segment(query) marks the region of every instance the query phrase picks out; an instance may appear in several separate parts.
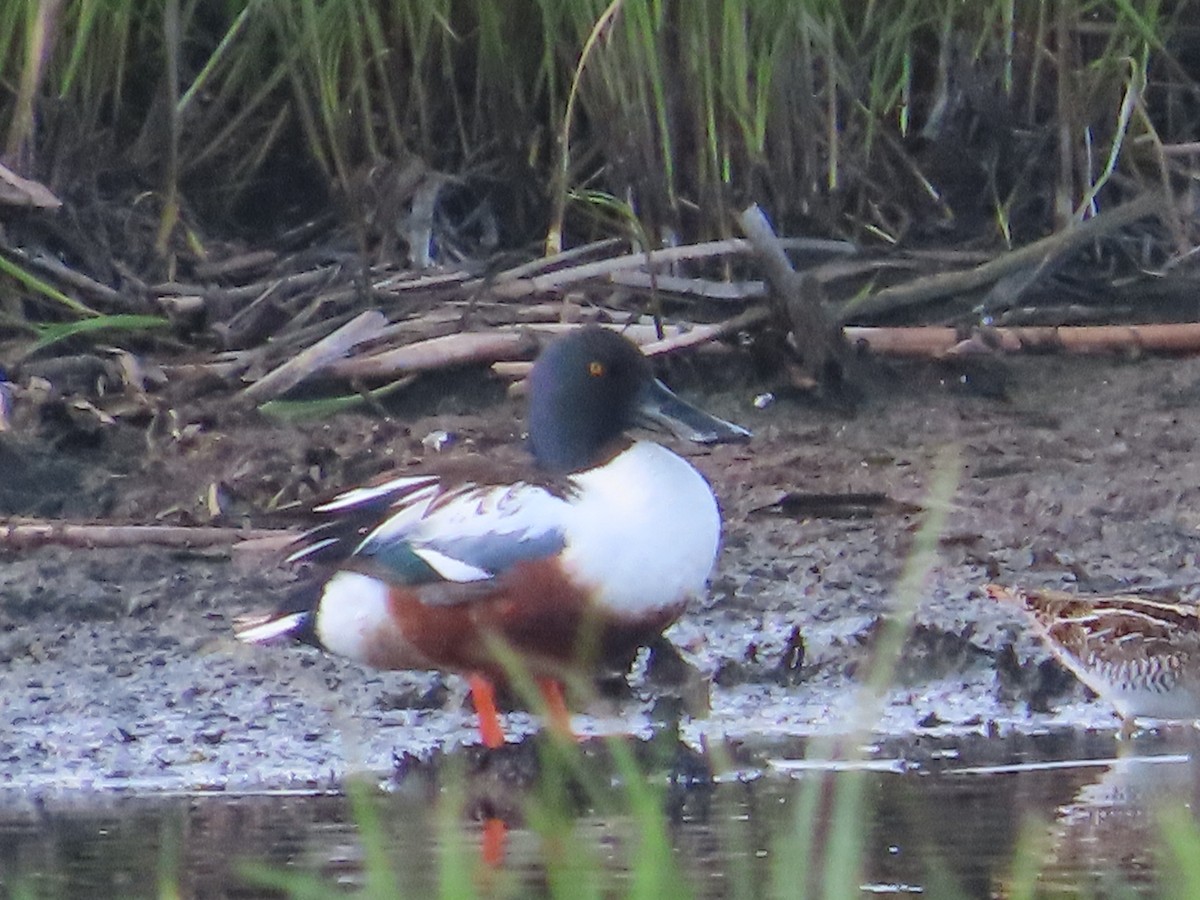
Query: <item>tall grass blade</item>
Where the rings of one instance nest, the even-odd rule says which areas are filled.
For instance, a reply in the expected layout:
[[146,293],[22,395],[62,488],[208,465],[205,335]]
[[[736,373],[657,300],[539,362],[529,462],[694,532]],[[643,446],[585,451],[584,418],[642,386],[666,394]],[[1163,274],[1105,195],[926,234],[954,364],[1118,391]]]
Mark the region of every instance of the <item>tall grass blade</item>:
[[624,0],[612,0],[592,26],[582,47],[569,88],[566,104],[558,129],[557,142],[557,163],[551,194],[551,215],[543,252],[548,256],[561,252],[563,245],[563,222],[570,189],[570,138],[583,72],[600,41],[623,6]]
[[155,330],[170,327],[170,320],[161,317],[132,314],[104,315],[68,323],[34,325],[39,337],[26,351],[26,356],[71,338],[106,331],[129,332],[139,332]]
[[[865,796],[865,772],[851,765],[813,774],[800,790],[791,832],[777,839],[774,853],[777,860],[772,877],[773,897],[837,898],[856,895],[860,891],[864,850]],[[895,589],[895,605],[878,630],[870,660],[856,697],[847,697],[848,729],[842,736],[813,739],[808,754],[809,759],[854,762],[863,757],[861,748],[881,713],[926,579],[937,558],[938,541],[962,467],[957,448],[946,448],[935,463],[925,507],[927,511],[917,531],[912,550]]]
[[1200,827],[1195,820],[1195,812],[1181,807],[1163,809],[1159,814],[1159,831],[1162,842],[1160,861],[1163,870],[1160,874],[1159,885],[1163,892],[1161,896],[1183,900],[1200,896]]
[[451,758],[445,763],[444,780],[445,784],[438,801],[436,814],[439,853],[437,858],[439,896],[447,900],[478,896],[476,878],[479,873],[463,838],[462,823],[466,807],[465,778],[461,760]]
[[181,887],[180,879],[183,863],[183,839],[184,823],[181,815],[165,817],[160,827],[160,840],[157,864],[157,895],[160,900],[182,900],[184,894]]
[[360,779],[351,779],[345,783],[346,794],[364,851],[365,885],[364,895],[371,900],[400,900],[402,895],[396,873],[393,867],[389,835],[383,823],[376,800],[368,784]]
[[181,116],[186,113],[200,91],[205,89],[213,79],[215,74],[228,56],[232,55],[237,40],[242,33],[251,17],[258,14],[262,0],[251,0],[240,10],[214,50],[205,61],[200,70],[192,80],[187,89],[183,91],[175,105],[176,113]]
[[21,160],[26,152],[32,152],[31,142],[34,130],[36,99],[45,74],[48,55],[54,41],[57,19],[63,0],[43,0],[43,2],[25,4],[26,16],[24,24],[24,57],[20,72],[15,106],[5,143],[5,156],[11,160]]
[[622,781],[632,820],[636,830],[634,855],[630,861],[632,880],[628,896],[634,899],[676,898],[690,897],[692,892],[683,875],[667,829],[667,816],[662,789],[647,778],[635,759],[626,740],[612,736],[606,743]]
[[85,304],[63,293],[52,285],[35,276],[8,259],[0,252],[0,274],[5,274],[36,293],[41,295],[77,314],[88,316],[101,316],[99,312],[89,307]]
[[278,892],[294,900],[328,900],[332,893],[332,886],[313,873],[286,870],[258,861],[244,861],[237,864],[235,868],[240,878],[251,887]]

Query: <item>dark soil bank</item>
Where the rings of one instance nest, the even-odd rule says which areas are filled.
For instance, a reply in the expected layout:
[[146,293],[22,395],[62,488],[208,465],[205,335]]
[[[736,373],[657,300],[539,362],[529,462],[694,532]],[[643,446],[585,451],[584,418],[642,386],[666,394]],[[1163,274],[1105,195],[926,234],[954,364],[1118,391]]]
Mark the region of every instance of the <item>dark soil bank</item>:
[[[1016,362],[1007,402],[957,392],[924,371],[904,371],[853,417],[779,401],[757,410],[752,388],[731,389],[710,397],[707,406],[756,430],[752,444],[686,451],[714,483],[726,517],[725,546],[709,598],[667,634],[712,684],[710,716],[683,719],[682,736],[691,743],[723,737],[754,747],[851,727],[856,713],[855,680],[883,616],[900,601],[897,589],[930,488],[938,477],[957,478],[932,568],[922,580],[914,630],[875,731],[902,739],[1039,731],[1062,726],[1113,729],[1114,717],[1053,666],[1011,612],[993,607],[981,590],[989,581],[1098,591],[1167,586],[1190,600],[1196,592],[1200,478],[1197,456],[1200,360],[1113,361],[1039,358]],[[113,786],[157,790],[322,786],[357,767],[385,770],[404,752],[420,754],[474,740],[459,680],[434,674],[369,672],[302,648],[245,648],[232,640],[232,617],[271,604],[292,577],[269,553],[47,548],[3,551],[0,576],[0,786],[16,794]],[[232,414],[195,412],[172,431],[116,426],[85,441],[46,429],[0,433],[2,511],[141,522],[303,525],[298,504],[390,465],[406,465],[437,452],[495,452],[518,441],[517,408],[503,399],[474,411],[450,398],[426,405],[424,418],[346,416],[313,426],[282,426]],[[647,731],[675,710],[643,659],[630,677],[634,692],[576,718],[581,732]],[[535,728],[527,714],[513,713],[509,730],[521,735]],[[443,430],[456,438],[450,451],[436,451]]]

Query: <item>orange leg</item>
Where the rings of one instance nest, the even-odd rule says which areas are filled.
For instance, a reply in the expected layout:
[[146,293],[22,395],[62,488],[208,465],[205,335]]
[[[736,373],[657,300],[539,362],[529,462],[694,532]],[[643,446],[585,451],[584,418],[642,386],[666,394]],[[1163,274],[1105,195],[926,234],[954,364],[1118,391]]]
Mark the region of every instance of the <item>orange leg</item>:
[[490,681],[482,675],[472,674],[468,678],[473,704],[477,713],[478,725],[482,739],[486,747],[493,749],[503,746],[505,739],[497,710],[494,687]]
[[547,707],[549,728],[555,734],[568,740],[574,740],[575,736],[571,727],[570,713],[565,701],[562,685],[559,681],[548,678],[538,678],[537,683]]

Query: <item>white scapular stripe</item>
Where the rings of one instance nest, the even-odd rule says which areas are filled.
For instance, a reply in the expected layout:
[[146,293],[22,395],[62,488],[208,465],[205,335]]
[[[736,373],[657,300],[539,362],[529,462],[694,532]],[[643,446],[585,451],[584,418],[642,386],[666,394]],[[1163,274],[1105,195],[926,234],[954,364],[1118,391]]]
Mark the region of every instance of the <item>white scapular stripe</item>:
[[436,476],[426,475],[422,476],[408,476],[390,480],[378,485],[354,488],[338,495],[328,502],[314,508],[315,512],[335,512],[366,503],[378,498],[424,483],[434,485],[438,480]]
[[289,634],[298,626],[307,613],[303,612],[299,612],[272,619],[263,623],[238,631],[235,636],[240,640],[247,643],[265,643]]
[[480,568],[428,547],[419,548],[414,547],[412,552],[431,566],[441,577],[447,581],[462,583],[485,580],[492,577],[492,573]]

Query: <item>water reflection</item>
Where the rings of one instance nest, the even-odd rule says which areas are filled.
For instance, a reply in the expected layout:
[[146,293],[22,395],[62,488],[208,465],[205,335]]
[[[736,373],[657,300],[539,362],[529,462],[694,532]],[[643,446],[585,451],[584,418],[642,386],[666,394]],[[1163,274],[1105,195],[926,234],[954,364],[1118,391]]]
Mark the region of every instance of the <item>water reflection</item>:
[[[1196,803],[1200,781],[1191,731],[1121,746],[1108,735],[1063,735],[871,747],[874,765],[861,772],[868,818],[864,886],[865,892],[970,897],[1003,895],[1022,823],[1042,822],[1041,890],[1106,893],[1115,881],[1143,889],[1153,888],[1157,824],[1153,813],[1163,801]],[[157,872],[188,897],[258,896],[239,876],[238,862],[253,859],[281,869],[318,873],[330,886],[362,883],[363,848],[345,795],[268,793],[233,796],[212,793],[187,796],[0,796],[0,896],[24,885],[42,896],[158,896]],[[409,896],[433,896],[455,842],[479,884],[501,895],[528,896],[547,893],[550,878],[595,878],[601,891],[619,896],[630,881],[628,868],[640,836],[634,819],[581,790],[568,797],[560,841],[546,842],[532,826],[555,814],[526,759],[511,762],[520,776],[475,757],[414,768],[375,801],[402,892]],[[815,780],[846,777],[805,759],[805,745],[743,746],[729,748],[730,772],[712,781],[667,767],[648,767],[659,785],[676,778],[667,796],[672,819],[669,836],[690,888],[700,897],[756,897],[770,892],[774,856],[784,845],[800,790]],[[503,858],[490,876],[485,865],[488,816],[506,822]],[[439,810],[460,794],[465,812],[452,820]],[[569,860],[591,861],[572,875]]]
[[1099,780],[1080,789],[1070,803],[1059,808],[1049,834],[1041,881],[1049,890],[1064,884],[1085,882],[1094,896],[1110,893],[1115,874],[1122,885],[1152,891],[1156,881],[1162,812],[1183,806],[1195,813],[1200,795],[1200,755],[1195,752],[1143,755],[1134,750],[1112,762]]

